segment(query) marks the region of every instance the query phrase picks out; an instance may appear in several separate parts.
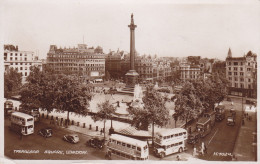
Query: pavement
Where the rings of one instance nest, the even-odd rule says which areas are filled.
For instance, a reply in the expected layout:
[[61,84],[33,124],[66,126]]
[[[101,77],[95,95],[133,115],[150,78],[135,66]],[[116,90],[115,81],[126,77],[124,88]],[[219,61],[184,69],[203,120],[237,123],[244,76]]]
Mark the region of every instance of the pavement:
[[[233,153],[235,156],[237,161],[253,161],[251,160],[257,161],[257,144],[256,140],[257,124],[257,114],[256,112],[252,112],[247,114],[253,119],[249,120],[247,118],[243,119],[245,120],[245,124],[243,125],[241,125],[237,138]],[[252,134],[255,133],[255,136]]]

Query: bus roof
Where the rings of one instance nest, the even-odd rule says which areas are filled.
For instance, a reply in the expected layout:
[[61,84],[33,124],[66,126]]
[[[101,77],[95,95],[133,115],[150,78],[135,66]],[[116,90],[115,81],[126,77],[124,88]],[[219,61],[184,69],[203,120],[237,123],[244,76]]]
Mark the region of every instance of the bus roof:
[[110,137],[110,139],[112,139],[123,142],[129,144],[137,146],[141,146],[143,147],[147,145],[147,142],[139,140],[132,138],[117,134],[112,134]]
[[176,128],[172,129],[163,129],[157,132],[157,134],[161,135],[162,136],[166,136],[171,135],[176,133],[187,132],[185,129],[181,128]]
[[14,112],[13,111],[12,116],[22,117],[26,119],[33,118],[32,116],[24,113],[18,112]]
[[199,119],[197,123],[200,124],[204,124],[208,122],[209,120],[210,122],[210,118],[204,117],[203,117]]

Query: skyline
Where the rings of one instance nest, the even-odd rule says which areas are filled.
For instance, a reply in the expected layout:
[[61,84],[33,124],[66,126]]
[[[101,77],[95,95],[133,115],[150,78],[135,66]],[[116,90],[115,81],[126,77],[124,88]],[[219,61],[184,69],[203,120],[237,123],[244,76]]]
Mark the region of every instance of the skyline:
[[84,1],[80,0],[74,1],[69,0],[61,1],[26,1],[20,2],[16,0],[11,1],[4,1],[4,12],[2,9],[3,37],[4,44],[11,44],[19,46],[19,50],[39,52],[40,59],[46,59],[50,45],[57,45],[57,47],[74,47],[83,42],[83,35],[86,44],[90,47],[94,47],[101,46],[106,54],[110,49],[115,52],[118,49],[130,52],[130,32],[127,26],[130,24],[131,14],[134,13],[134,20],[137,27],[135,30],[136,49],[139,54],[176,57],[197,56],[212,58],[225,59],[230,47],[234,57],[242,56],[250,50],[254,53],[260,54],[260,15],[259,4],[254,3],[242,4],[193,4],[187,3],[183,4],[169,3],[141,3],[113,1],[110,3],[103,1]]

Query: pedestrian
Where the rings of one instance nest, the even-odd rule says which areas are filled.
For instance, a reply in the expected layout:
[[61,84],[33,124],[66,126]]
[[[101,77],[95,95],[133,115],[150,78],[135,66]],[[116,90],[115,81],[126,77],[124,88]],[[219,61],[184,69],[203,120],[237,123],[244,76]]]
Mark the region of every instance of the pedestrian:
[[231,105],[233,106],[233,101],[231,101]]
[[207,148],[205,144],[204,147],[204,153],[207,154]]
[[245,122],[243,118],[242,121],[242,125],[245,125]]
[[193,152],[193,153],[194,158],[197,154],[197,150],[196,147],[194,147]]
[[180,161],[181,159],[180,155],[177,155],[176,159],[177,157],[177,161]]
[[101,136],[103,132],[103,131],[101,128],[100,133]]

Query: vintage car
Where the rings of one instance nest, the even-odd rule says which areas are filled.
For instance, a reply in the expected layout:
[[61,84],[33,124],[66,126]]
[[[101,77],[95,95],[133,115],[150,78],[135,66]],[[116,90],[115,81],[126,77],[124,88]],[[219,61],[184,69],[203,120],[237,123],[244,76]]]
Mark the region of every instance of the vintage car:
[[53,132],[51,128],[42,128],[44,129],[40,129],[38,132],[38,135],[40,135],[47,138],[47,137],[51,137]]
[[90,139],[86,142],[87,147],[88,146],[92,146],[90,147],[102,149],[104,146],[105,142],[104,138],[95,137]]
[[199,142],[200,137],[200,133],[196,132],[192,132],[188,137],[187,143],[188,142],[190,144],[195,144]]
[[227,119],[227,125],[229,125],[234,126],[235,124],[235,117],[233,116],[228,116]]
[[77,134],[67,134],[63,136],[63,140],[71,143],[75,143],[74,144],[79,142],[79,138]]

